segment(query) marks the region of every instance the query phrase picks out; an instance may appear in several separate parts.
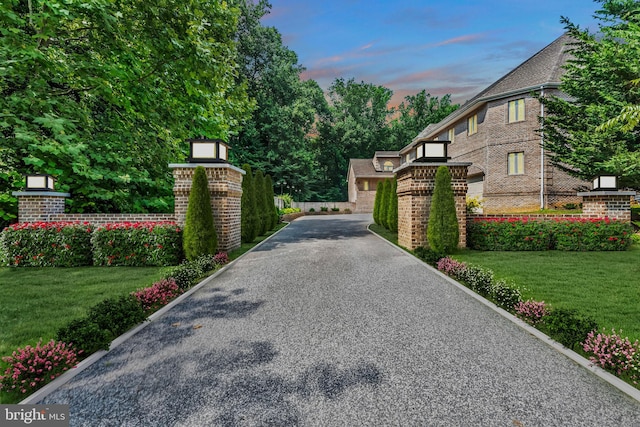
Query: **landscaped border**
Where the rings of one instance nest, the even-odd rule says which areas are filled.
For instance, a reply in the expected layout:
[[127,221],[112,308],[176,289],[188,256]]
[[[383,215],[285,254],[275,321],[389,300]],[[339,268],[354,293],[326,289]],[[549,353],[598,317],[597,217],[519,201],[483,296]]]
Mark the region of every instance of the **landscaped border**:
[[401,247],[391,242],[374,232],[367,225],[367,230],[374,235],[397,250],[410,255],[423,264],[427,269],[465,293],[516,325],[576,363],[638,402],[640,402],[640,390],[632,386],[616,376],[593,364],[587,359],[556,341],[551,338],[539,330],[471,290],[412,254],[412,253]]
[[141,331],[153,322],[163,316],[174,307],[208,284],[247,254],[257,249],[288,226],[287,224],[257,244],[252,248],[235,259],[226,264],[212,274],[195,285],[149,316],[146,321],[138,325],[112,341],[108,350],[101,350],[94,353],[82,361],[74,368],[67,371],[52,381],[36,391],[18,403],[21,404],[36,404],[72,379],[83,371],[91,366],[115,348],[124,343],[129,339]]

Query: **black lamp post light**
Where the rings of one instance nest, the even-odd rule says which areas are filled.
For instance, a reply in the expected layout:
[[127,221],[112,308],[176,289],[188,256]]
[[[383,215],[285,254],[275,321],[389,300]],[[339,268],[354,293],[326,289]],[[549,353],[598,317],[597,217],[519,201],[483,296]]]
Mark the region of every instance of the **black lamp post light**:
[[202,137],[188,140],[190,147],[190,152],[188,161],[191,163],[227,163],[229,147],[222,139],[209,139]]
[[451,158],[447,156],[447,148],[451,141],[446,141],[420,140],[415,144],[416,152],[416,162],[446,162]]
[[593,191],[617,191],[617,177],[612,175],[602,175],[597,177],[593,181]]
[[25,188],[26,191],[54,191],[55,180],[52,176],[44,174],[33,174],[29,175],[25,175],[25,179],[26,183]]

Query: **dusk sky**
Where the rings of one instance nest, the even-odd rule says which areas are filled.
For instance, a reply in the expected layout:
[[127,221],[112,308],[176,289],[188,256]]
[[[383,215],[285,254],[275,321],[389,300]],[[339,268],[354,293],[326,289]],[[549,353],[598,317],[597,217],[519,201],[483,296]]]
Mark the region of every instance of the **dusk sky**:
[[270,0],[272,7],[271,14],[262,19],[264,25],[276,27],[282,35],[284,44],[297,53],[300,62],[306,69],[302,79],[315,79],[325,91],[337,77],[385,86],[394,91],[392,103],[397,104],[407,95],[415,94],[424,89],[433,96],[451,94],[454,102],[463,103],[560,36],[565,30],[560,20],[563,15],[582,28],[597,29],[594,12],[600,8],[600,4],[589,0],[435,0],[429,1],[407,0]]

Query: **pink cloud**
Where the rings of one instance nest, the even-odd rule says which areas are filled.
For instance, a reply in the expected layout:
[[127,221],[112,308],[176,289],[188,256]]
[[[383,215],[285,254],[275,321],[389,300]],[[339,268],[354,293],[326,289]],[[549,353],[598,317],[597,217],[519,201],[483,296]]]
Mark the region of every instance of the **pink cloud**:
[[483,41],[487,38],[488,33],[480,33],[464,35],[452,38],[436,43],[423,46],[424,49],[439,47],[457,44],[474,44]]

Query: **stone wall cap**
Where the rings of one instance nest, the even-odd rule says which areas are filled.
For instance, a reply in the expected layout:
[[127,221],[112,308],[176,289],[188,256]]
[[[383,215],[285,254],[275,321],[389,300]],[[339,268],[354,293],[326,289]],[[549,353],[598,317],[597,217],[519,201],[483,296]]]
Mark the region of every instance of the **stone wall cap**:
[[623,196],[635,196],[638,194],[634,191],[589,191],[587,192],[578,192],[577,195],[581,197],[590,196],[616,196],[614,195]]
[[464,166],[468,167],[468,166],[472,165],[472,162],[409,162],[411,163],[406,163],[397,168],[393,170],[394,174],[402,170],[410,167],[421,166]]
[[17,197],[24,196],[39,196],[60,197],[70,197],[70,193],[57,192],[49,191],[15,191],[17,192],[12,192],[12,195]]
[[226,163],[195,163],[173,164],[171,163],[167,166],[171,169],[184,168],[196,168],[197,166],[201,166],[205,168],[214,169],[212,168],[230,169],[234,170],[244,175],[246,174],[246,171],[233,165]]

